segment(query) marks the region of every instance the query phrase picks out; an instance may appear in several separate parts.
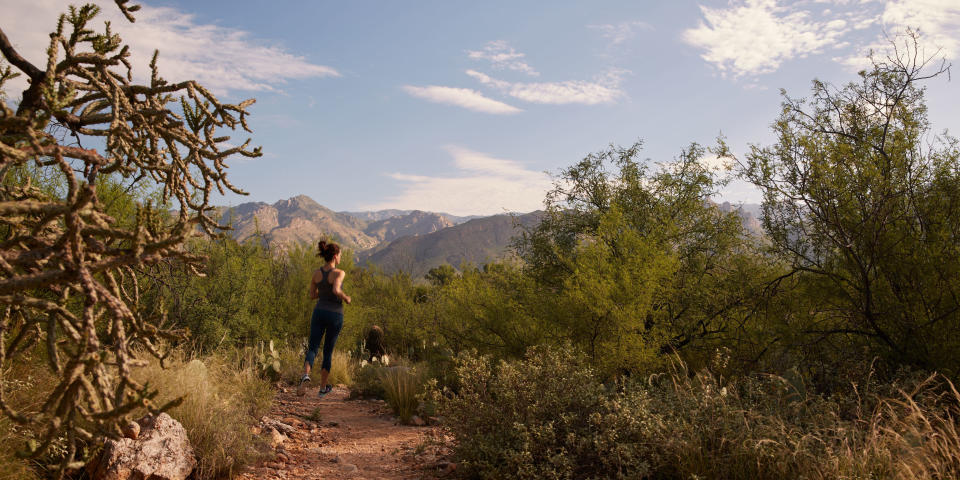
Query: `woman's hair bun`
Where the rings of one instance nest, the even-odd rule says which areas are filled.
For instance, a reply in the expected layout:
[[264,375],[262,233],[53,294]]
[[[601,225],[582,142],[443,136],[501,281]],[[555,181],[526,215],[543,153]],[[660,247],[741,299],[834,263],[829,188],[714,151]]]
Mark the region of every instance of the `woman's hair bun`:
[[318,251],[317,255],[323,257],[326,261],[330,261],[340,252],[340,248],[337,244],[333,243],[328,243],[322,240],[318,242]]

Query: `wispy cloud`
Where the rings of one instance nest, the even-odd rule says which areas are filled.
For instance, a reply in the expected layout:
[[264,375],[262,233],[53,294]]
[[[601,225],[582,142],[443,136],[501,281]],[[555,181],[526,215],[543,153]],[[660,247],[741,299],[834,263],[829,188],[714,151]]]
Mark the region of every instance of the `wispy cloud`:
[[449,146],[444,149],[452,156],[454,164],[459,171],[457,175],[445,176],[415,175],[403,173],[390,173],[390,177],[402,183],[404,188],[401,193],[376,204],[368,205],[360,208],[374,210],[387,208],[416,209],[447,212],[457,215],[485,215],[501,213],[505,211],[528,212],[542,208],[543,197],[552,185],[548,174],[530,170],[514,160],[496,158],[487,154],[456,146]]
[[642,21],[626,21],[614,24],[600,24],[588,25],[589,28],[599,30],[604,38],[608,40],[611,46],[623,44],[634,37],[639,30],[651,30],[654,28],[649,24]]
[[457,106],[478,112],[494,114],[510,114],[517,113],[523,110],[505,103],[485,97],[482,93],[471,89],[440,86],[428,86],[424,87],[407,85],[402,87],[410,95],[436,103]]
[[827,46],[835,46],[839,40],[851,27],[848,21],[841,18],[827,20],[814,19],[811,13],[794,4],[782,6],[775,0],[746,0],[733,2],[729,8],[700,7],[703,17],[698,26],[683,33],[683,40],[693,46],[704,50],[702,58],[715,66],[724,74],[736,77],[774,72],[785,61],[823,51]]
[[863,15],[862,23],[854,28],[865,28],[873,26],[883,26],[882,31],[849,51],[835,57],[834,60],[854,70],[858,70],[871,67],[867,55],[870,51],[879,52],[891,52],[890,40],[905,32],[908,28],[917,32],[921,40],[921,46],[925,49],[921,55],[935,55],[954,60],[960,52],[960,4],[953,0],[894,0],[883,4],[881,9],[877,6],[867,10],[868,14]]
[[955,0],[895,0],[886,3],[881,19],[888,30],[897,33],[908,27],[917,29],[932,43],[932,47],[941,49],[941,53],[948,58],[955,58],[960,52],[960,3]]
[[598,76],[592,81],[575,80],[556,82],[510,82],[493,78],[482,72],[467,69],[467,74],[487,86],[493,87],[510,96],[530,103],[549,104],[574,104],[593,105],[611,103],[625,96],[620,86],[625,70],[612,70]]
[[501,40],[493,41],[487,43],[482,50],[476,51],[468,51],[468,57],[472,59],[483,60],[487,60],[491,63],[493,68],[498,70],[507,69],[524,73],[533,76],[537,76],[540,74],[524,61],[525,54],[518,52],[505,41]]
[[[102,29],[103,21],[110,21],[112,29],[130,46],[135,78],[140,82],[149,77],[148,64],[155,48],[160,50],[158,62],[162,76],[171,81],[194,79],[219,94],[235,91],[276,91],[288,80],[340,76],[339,72],[332,67],[316,64],[279,46],[254,38],[246,31],[210,24],[198,23],[195,17],[170,7],[154,7],[144,4],[136,15],[137,21],[132,24],[122,17],[113,1],[93,0],[103,8],[93,27]],[[5,31],[20,53],[40,67],[45,65],[45,51],[49,44],[48,34],[55,26],[58,15],[66,11],[70,2],[63,0],[33,0],[29,2],[7,2],[3,7],[5,18],[16,20],[3,25]]]

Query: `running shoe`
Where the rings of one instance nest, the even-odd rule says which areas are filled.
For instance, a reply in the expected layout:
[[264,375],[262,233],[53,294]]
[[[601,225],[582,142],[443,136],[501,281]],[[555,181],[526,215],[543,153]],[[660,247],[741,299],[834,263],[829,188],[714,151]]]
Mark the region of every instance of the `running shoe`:
[[309,384],[311,380],[310,375],[304,374],[301,378],[298,384],[297,391],[297,395],[301,396],[305,395],[307,384]]
[[324,387],[320,389],[319,388],[318,394],[319,398],[324,396],[332,391],[333,386],[329,384]]

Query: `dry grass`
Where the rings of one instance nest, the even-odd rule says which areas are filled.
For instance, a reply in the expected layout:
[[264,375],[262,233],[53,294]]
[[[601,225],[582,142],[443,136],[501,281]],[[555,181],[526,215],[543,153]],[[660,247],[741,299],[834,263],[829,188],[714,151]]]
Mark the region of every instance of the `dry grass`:
[[414,369],[406,366],[382,367],[378,373],[385,393],[385,400],[402,423],[409,423],[412,417],[416,413],[419,402],[419,396],[423,388],[422,376]]
[[303,368],[305,356],[305,347],[302,345],[282,345],[279,349],[281,364],[281,380],[290,385],[296,385],[303,373]]
[[702,372],[692,378],[683,373],[676,372],[669,377],[669,387],[658,392],[653,390],[647,407],[660,414],[657,443],[661,448],[668,468],[681,477],[732,478],[891,479],[960,479],[960,436],[957,422],[960,417],[960,395],[948,379],[936,374],[920,379],[904,379],[905,386],[881,385],[878,390],[849,398],[830,398],[801,395],[792,383],[782,378],[744,379],[724,384],[708,373]]
[[40,478],[35,471],[31,469],[28,463],[24,460],[17,457],[15,452],[24,447],[24,438],[20,432],[16,430],[14,425],[3,416],[0,420],[0,480],[28,480]]
[[140,381],[148,381],[161,392],[160,402],[180,396],[184,397],[183,403],[168,413],[184,425],[199,461],[194,476],[199,479],[209,479],[229,475],[248,462],[258,458],[262,451],[262,441],[252,433],[251,429],[268,410],[274,394],[270,384],[257,376],[254,364],[253,351],[249,350],[212,355],[201,360],[180,355],[169,361],[166,369],[161,369],[159,363],[154,360],[146,367],[136,370],[135,375]]
[[341,384],[349,386],[353,384],[355,371],[358,365],[356,361],[346,352],[336,350],[333,354],[331,364],[331,370],[328,383],[335,385]]
[[[36,411],[54,386],[57,380],[51,373],[39,353],[35,352],[25,352],[14,362],[9,363],[7,368],[0,377],[7,401],[16,410],[26,412]],[[44,475],[42,465],[58,463],[65,450],[63,443],[53,445],[48,455],[35,461],[30,461],[17,457],[16,452],[23,449],[27,440],[38,437],[39,433],[14,423],[0,413],[0,480],[39,479]]]
[[[303,346],[284,346],[279,349],[281,361],[281,380],[288,384],[296,385],[302,375],[305,355]],[[331,363],[331,371],[327,382],[334,385],[340,384],[352,385],[357,367],[357,362],[346,352],[335,349]],[[319,381],[319,367],[322,353],[317,357],[312,376],[314,381]]]

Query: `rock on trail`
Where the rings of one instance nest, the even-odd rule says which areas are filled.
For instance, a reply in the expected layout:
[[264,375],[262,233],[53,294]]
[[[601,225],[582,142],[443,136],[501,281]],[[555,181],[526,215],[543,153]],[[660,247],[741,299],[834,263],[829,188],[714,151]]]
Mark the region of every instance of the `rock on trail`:
[[276,457],[250,467],[236,477],[239,479],[391,479],[442,478],[455,468],[445,460],[449,455],[448,440],[438,426],[424,427],[400,425],[383,402],[378,400],[347,400],[350,390],[337,386],[331,393],[321,398],[316,397],[316,390],[311,388],[305,396],[297,396],[294,389],[279,389],[269,416],[261,420],[262,431],[274,446]]

